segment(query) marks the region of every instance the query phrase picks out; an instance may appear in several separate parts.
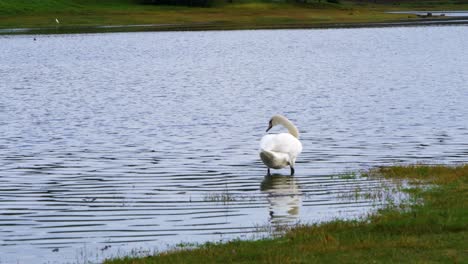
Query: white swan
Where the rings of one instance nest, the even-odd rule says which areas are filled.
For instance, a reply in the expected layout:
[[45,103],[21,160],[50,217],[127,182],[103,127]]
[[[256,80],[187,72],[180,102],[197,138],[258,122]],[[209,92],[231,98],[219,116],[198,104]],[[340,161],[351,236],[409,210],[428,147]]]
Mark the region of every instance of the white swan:
[[290,165],[291,175],[294,175],[294,167],[297,156],[302,152],[302,145],[298,138],[299,138],[299,134],[298,130],[291,121],[290,121],[285,117],[281,115],[275,115],[270,119],[268,129],[265,131],[267,132],[274,126],[280,124],[288,129],[289,133],[269,134],[262,137],[260,144],[260,156],[263,162],[268,168],[267,174],[270,175],[270,168],[280,169]]

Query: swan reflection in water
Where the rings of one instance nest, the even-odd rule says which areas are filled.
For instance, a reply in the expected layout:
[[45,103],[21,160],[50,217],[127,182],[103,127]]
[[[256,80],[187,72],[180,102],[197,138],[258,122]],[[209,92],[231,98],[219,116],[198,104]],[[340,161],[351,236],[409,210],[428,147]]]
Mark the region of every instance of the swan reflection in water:
[[273,226],[280,225],[288,225],[297,223],[299,219],[299,210],[302,201],[301,192],[299,188],[295,177],[278,175],[272,175],[270,176],[265,176],[265,178],[262,182],[260,188],[263,193],[267,194],[267,198],[269,205],[270,222]]

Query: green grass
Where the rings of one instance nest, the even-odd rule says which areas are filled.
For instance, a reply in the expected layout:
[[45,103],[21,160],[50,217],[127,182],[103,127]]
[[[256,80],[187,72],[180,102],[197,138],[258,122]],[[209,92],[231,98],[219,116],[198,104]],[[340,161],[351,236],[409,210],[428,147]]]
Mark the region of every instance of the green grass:
[[374,169],[365,173],[370,177],[383,177],[393,179],[402,179],[424,184],[424,186],[417,184],[407,190],[414,198],[423,202],[402,206],[391,206],[365,219],[357,221],[334,221],[326,224],[298,226],[286,232],[284,236],[278,238],[255,241],[235,241],[224,244],[207,243],[196,249],[182,249],[142,258],[127,258],[108,260],[105,264],[130,263],[468,263],[468,165],[454,167],[438,166],[410,165],[412,166],[397,166]]
[[320,4],[315,0],[311,1],[307,4],[298,4],[291,1],[279,2],[256,0],[240,0],[230,4],[217,0],[215,6],[208,8],[200,8],[177,6],[166,6],[144,5],[138,4],[138,0],[9,0],[0,0],[0,28],[29,28],[56,27],[55,18],[61,20],[57,30],[65,31],[72,28],[102,25],[176,24],[171,26],[164,26],[159,29],[231,29],[254,28],[286,28],[324,26],[339,23],[359,23],[382,22],[405,20],[418,20],[417,16],[397,14],[385,14],[384,11],[393,10],[405,10],[410,8],[460,10],[468,8],[467,0],[460,3],[451,0],[439,1],[411,1],[405,4],[395,5],[393,0],[383,4],[376,4],[364,1],[345,1],[340,4],[332,4],[322,0]]

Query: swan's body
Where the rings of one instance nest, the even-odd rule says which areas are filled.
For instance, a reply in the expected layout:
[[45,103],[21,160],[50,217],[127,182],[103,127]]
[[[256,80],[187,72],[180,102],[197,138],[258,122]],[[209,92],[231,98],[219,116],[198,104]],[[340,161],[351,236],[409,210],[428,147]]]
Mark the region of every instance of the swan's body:
[[275,169],[280,169],[290,165],[292,176],[294,173],[294,167],[297,156],[302,152],[302,145],[298,138],[299,138],[299,133],[296,127],[286,117],[279,115],[274,115],[270,121],[268,131],[274,126],[280,124],[287,128],[289,133],[270,134],[266,135],[261,139],[260,146],[260,156],[263,162],[268,168],[268,174],[270,174],[270,168]]

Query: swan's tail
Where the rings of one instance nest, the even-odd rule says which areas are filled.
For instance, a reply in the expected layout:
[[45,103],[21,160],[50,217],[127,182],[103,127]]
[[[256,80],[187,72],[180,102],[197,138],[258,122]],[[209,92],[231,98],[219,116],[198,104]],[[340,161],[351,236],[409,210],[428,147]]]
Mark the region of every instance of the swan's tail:
[[260,156],[263,162],[267,167],[275,169],[279,169],[285,167],[289,165],[289,156],[285,153],[271,151],[263,150],[263,148],[260,152]]

